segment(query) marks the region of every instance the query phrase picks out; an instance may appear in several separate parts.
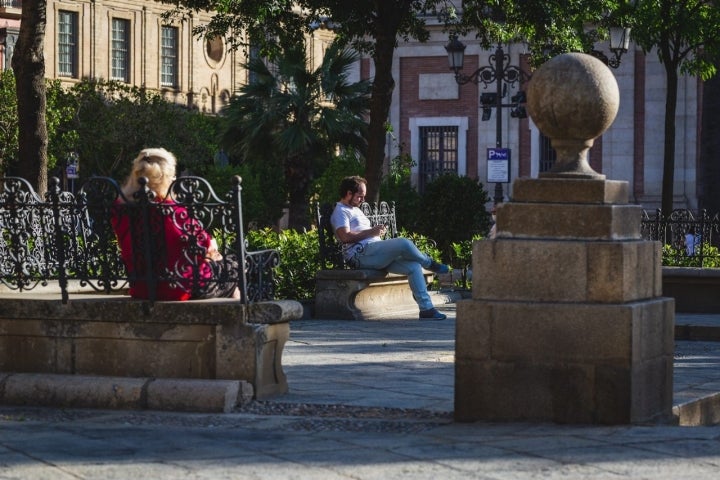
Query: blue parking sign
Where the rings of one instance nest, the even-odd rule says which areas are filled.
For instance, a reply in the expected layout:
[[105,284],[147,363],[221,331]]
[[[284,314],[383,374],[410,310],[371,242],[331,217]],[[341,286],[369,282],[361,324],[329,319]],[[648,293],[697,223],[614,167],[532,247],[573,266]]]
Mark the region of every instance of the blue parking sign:
[[79,177],[76,164],[68,164],[66,168],[66,177],[69,179],[75,179],[79,178]]
[[511,152],[509,148],[487,148],[487,183],[510,183],[510,162]]

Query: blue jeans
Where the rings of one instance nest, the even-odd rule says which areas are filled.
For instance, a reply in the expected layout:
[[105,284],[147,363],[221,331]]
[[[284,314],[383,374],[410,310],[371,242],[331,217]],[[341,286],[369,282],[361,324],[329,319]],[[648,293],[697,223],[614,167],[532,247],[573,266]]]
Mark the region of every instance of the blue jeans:
[[430,266],[431,258],[418,250],[413,242],[405,238],[393,238],[386,240],[374,242],[365,246],[364,250],[355,257],[359,268],[386,270],[391,273],[406,275],[415,300],[422,311],[434,307],[427,291],[427,287],[422,268]]

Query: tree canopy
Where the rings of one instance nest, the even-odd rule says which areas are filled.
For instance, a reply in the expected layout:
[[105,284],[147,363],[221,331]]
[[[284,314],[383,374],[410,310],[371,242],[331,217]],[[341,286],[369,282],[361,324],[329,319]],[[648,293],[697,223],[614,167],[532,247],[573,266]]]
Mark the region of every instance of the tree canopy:
[[197,34],[225,35],[242,40],[237,44],[246,46],[253,41],[267,56],[272,56],[278,45],[284,42],[294,42],[318,25],[339,26],[337,34],[358,49],[370,53],[375,66],[369,124],[367,132],[368,147],[365,177],[369,180],[368,199],[376,199],[384,159],[385,129],[394,87],[391,69],[394,50],[401,38],[427,39],[429,34],[425,20],[434,17],[440,18],[449,33],[474,34],[486,48],[494,43],[520,41],[528,43],[535,65],[554,55],[569,51],[590,52],[596,42],[607,38],[609,26],[632,26],[632,38],[646,53],[655,52],[665,67],[667,83],[662,210],[672,209],[675,162],[675,117],[678,75],[697,75],[703,79],[712,78],[720,61],[720,11],[715,0],[367,0],[161,0],[178,6],[178,11],[207,10],[217,12],[210,24],[196,27]]
[[206,25],[199,25],[195,30],[195,34],[209,36],[224,36],[234,45],[242,48],[257,47],[263,56],[271,59],[282,50],[301,43],[304,36],[320,26],[335,28],[340,40],[353,45],[357,50],[370,54],[375,67],[367,132],[366,168],[365,176],[368,180],[368,200],[378,200],[385,155],[385,128],[392,100],[394,81],[392,74],[393,55],[399,38],[414,38],[422,41],[428,39],[429,33],[425,25],[426,17],[454,10],[451,0],[263,0],[160,0],[177,6],[174,16],[202,10],[215,12],[212,20]]
[[666,101],[665,108],[662,201],[661,211],[666,215],[672,211],[674,194],[676,130],[675,121],[679,75],[696,75],[705,80],[715,76],[720,59],[720,37],[717,33],[720,29],[720,9],[714,0],[642,0],[633,13],[634,23],[632,38],[646,53],[654,51],[665,68],[666,76]]

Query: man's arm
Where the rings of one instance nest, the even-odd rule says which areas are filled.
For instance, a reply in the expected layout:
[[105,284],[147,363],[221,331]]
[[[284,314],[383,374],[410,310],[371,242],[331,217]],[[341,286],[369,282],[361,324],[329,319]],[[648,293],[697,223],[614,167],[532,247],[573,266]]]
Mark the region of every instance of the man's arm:
[[385,225],[377,225],[369,229],[357,231],[351,231],[349,227],[343,226],[336,229],[335,233],[338,239],[343,243],[355,243],[371,237],[382,237],[385,233],[386,229]]

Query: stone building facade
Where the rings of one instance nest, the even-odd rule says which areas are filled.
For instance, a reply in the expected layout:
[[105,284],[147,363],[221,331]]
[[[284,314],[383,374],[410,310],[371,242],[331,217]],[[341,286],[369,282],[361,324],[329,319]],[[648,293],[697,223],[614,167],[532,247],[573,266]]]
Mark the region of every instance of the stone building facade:
[[[237,89],[248,81],[248,74],[242,66],[247,59],[244,49],[232,49],[222,38],[204,39],[193,35],[193,28],[209,21],[212,14],[200,12],[184,20],[162,18],[162,14],[172,7],[152,0],[48,0],[45,45],[46,77],[61,80],[63,85],[69,86],[85,78],[112,80],[161,92],[166,99],[211,114],[218,113]],[[22,0],[0,0],[0,68],[10,68],[10,60],[19,29]],[[325,49],[332,39],[332,32],[318,30],[311,40],[308,55],[311,64],[319,64]]]
[[[233,91],[248,78],[241,64],[245,61],[242,52],[229,50],[222,39],[209,41],[192,36],[193,27],[208,20],[209,16],[200,14],[182,22],[175,20],[164,20],[161,15],[169,6],[146,0],[51,0],[47,2],[45,45],[46,77],[61,80],[63,86],[70,86],[85,78],[114,80],[160,92],[171,101],[209,113],[217,113],[228,101]],[[0,67],[10,68],[10,61],[20,22],[22,0],[0,0],[5,5],[0,8],[0,28],[4,28],[6,33],[0,49]]]
[[48,2],[45,50],[46,56],[46,76],[59,79],[67,85],[85,78],[115,80],[161,92],[168,100],[209,113],[217,113],[229,100],[231,94],[246,78],[241,65],[244,60],[242,52],[228,50],[221,38],[209,41],[192,36],[192,28],[210,18],[199,14],[184,22],[163,19],[161,15],[169,6],[152,1],[131,0],[99,1],[86,0],[72,1],[57,0]]

